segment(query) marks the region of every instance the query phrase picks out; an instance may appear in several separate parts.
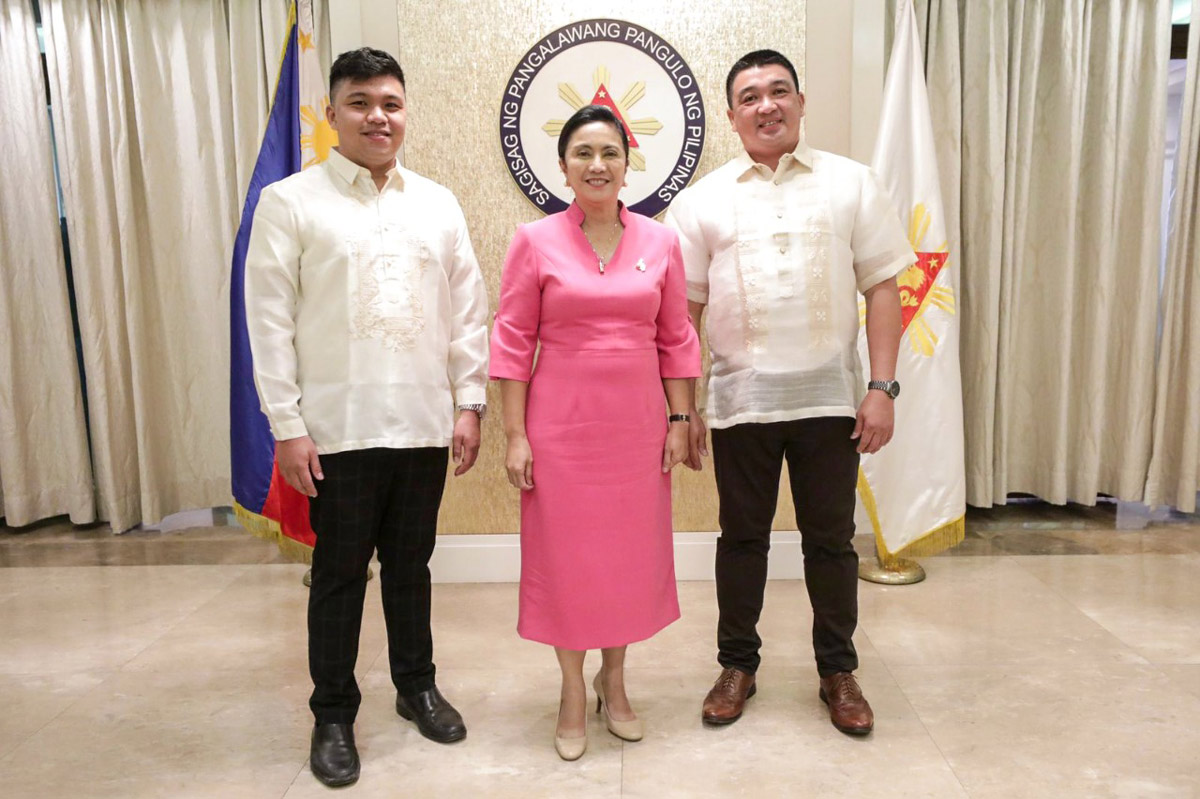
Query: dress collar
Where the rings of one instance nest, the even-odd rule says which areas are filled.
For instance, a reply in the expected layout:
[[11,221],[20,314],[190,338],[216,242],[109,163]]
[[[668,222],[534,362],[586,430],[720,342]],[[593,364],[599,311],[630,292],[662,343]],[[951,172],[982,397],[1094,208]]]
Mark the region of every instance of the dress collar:
[[[567,220],[576,225],[581,225],[584,220],[584,213],[577,203],[573,201],[565,212]],[[629,212],[624,203],[618,200],[618,213],[619,219],[623,226],[628,226]]]

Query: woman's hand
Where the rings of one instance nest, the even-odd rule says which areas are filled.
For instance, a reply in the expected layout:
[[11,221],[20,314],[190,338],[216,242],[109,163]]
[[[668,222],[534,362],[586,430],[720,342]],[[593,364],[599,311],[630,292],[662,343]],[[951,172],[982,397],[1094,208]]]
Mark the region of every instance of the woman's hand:
[[522,490],[530,490],[534,488],[532,473],[533,467],[533,455],[527,437],[523,435],[509,435],[508,440],[505,465],[509,482],[514,486]]
[[663,473],[669,473],[674,466],[688,458],[689,448],[688,434],[689,425],[682,422],[669,423],[663,455],[662,469]]

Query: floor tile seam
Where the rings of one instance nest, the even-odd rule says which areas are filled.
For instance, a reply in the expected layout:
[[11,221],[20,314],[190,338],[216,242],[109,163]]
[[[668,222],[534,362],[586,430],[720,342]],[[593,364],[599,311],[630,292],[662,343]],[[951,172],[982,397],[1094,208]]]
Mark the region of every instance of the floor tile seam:
[[625,764],[626,742],[622,740],[619,745],[620,749],[619,771],[617,783],[618,789],[618,796],[623,798],[626,794],[625,777]]
[[[1009,556],[1020,570],[1043,586],[1098,628],[1106,633],[1137,658],[1149,663],[1149,659],[1136,647],[1125,640],[1113,630],[1108,627],[1085,610],[1077,603],[1055,586],[1042,579],[1039,575],[1023,567],[1013,556]],[[1139,555],[1138,557],[1147,557]]]
[[[943,668],[975,669],[984,668],[1027,669],[1043,670],[1062,667],[1085,666],[1103,667],[1108,666],[1138,666],[1159,665],[1134,651],[1134,659],[1128,660],[1102,659],[1092,659],[1080,657],[1059,660],[1021,661],[999,660],[993,659],[985,661],[954,661],[943,659],[932,661],[915,662],[893,661],[892,665],[906,669]],[[1187,663],[1165,662],[1160,665],[1188,665]]]
[[301,763],[297,772],[290,783],[285,787],[279,799],[286,799],[286,796],[296,787],[304,773],[309,762],[309,758],[306,757]]
[[[0,752],[0,767],[3,767],[7,760],[14,759],[19,750],[27,745],[43,731],[62,716],[120,675],[120,670],[104,670],[89,673],[102,673],[105,677],[71,701],[48,719],[35,730],[31,732],[7,754]],[[80,672],[64,672],[64,674],[78,673]]]
[[198,613],[210,603],[214,601],[241,577],[245,567],[239,567],[234,573],[229,575],[228,580],[206,599],[186,612],[180,614],[134,654],[120,665],[119,669],[123,670],[135,661],[186,621]]
[[956,770],[937,739],[930,730],[905,689],[893,671],[886,657],[874,644],[865,630],[863,630],[863,635],[876,653],[884,669],[905,700],[911,712],[921,726],[930,742],[935,748],[945,764],[959,785],[963,793],[970,797],[962,778]]
[[1100,558],[1112,560],[1128,558],[1132,557],[1154,559],[1172,559],[1176,558],[1189,559],[1200,559],[1200,551],[1188,551],[1184,552],[1097,552],[1075,553],[1003,553],[1003,557],[1018,559],[1047,558],[1068,558],[1072,559],[1085,558]]

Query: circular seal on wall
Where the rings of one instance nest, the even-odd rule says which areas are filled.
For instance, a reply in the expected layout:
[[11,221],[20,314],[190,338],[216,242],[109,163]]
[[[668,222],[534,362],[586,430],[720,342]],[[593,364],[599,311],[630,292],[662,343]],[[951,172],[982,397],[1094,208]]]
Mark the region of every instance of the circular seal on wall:
[[690,182],[699,164],[706,131],[702,97],[695,76],[678,52],[662,37],[634,23],[609,19],[593,19],[571,23],[548,34],[528,50],[507,82],[501,104],[499,134],[507,168],[525,197],[545,213],[563,211],[572,200],[558,164],[557,139],[565,122],[577,109],[593,103],[607,106],[620,118],[630,140],[630,163],[622,198],[631,211],[654,217]]

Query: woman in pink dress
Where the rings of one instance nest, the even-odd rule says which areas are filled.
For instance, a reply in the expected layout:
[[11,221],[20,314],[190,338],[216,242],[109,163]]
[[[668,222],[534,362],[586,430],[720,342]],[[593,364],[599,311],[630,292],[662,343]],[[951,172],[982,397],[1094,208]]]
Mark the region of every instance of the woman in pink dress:
[[569,209],[517,229],[503,268],[500,301],[491,340],[491,377],[501,381],[509,482],[521,489],[521,573],[518,633],[525,638],[553,645],[562,671],[562,691],[554,745],[564,760],[578,759],[586,747],[584,658],[588,649],[602,649],[602,667],[593,682],[608,730],[624,740],[641,740],[643,728],[630,706],[624,687],[624,655],[628,643],[647,639],[680,616],[673,567],[670,470],[687,456],[689,381],[700,374],[699,343],[687,315],[684,272],[677,234],[655,221],[628,211],[618,200],[628,165],[628,136],[614,113],[601,105],[581,108],[564,126],[558,142],[559,164],[576,199]]

